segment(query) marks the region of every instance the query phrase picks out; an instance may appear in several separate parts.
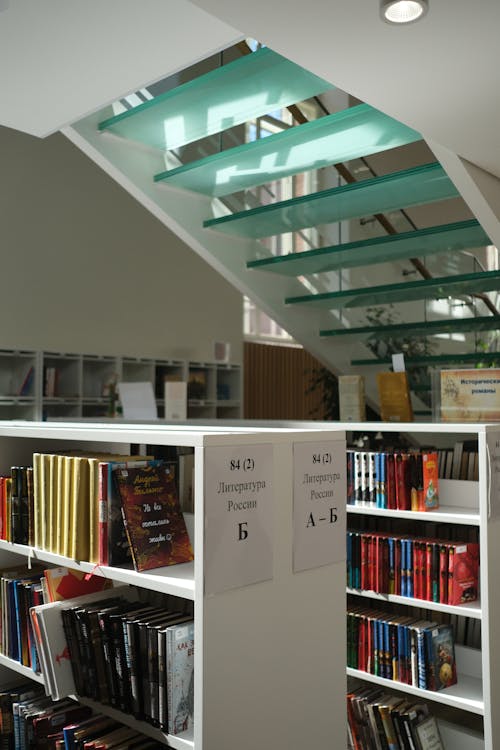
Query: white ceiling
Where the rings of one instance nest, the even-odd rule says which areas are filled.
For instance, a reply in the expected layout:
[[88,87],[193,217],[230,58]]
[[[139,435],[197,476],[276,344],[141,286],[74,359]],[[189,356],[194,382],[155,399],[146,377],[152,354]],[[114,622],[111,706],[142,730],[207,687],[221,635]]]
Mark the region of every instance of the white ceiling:
[[10,0],[7,9],[0,13],[0,124],[42,137],[56,131],[120,97],[168,74],[176,72],[241,38],[238,32],[184,0]]
[[41,137],[71,123],[122,95],[177,71],[244,36],[254,37],[340,87],[418,129],[425,136],[500,177],[500,113],[498,43],[500,24],[500,0],[430,0],[430,10],[423,22],[404,28],[388,27],[378,19],[378,0],[255,0],[246,3],[227,0],[131,0],[10,0],[10,7],[0,14],[0,123]]
[[430,0],[430,13],[420,22],[403,28],[390,26],[380,21],[378,0],[254,0],[247,3],[230,0],[193,0],[196,4],[325,78],[350,93],[412,126],[428,137],[500,177],[500,123],[499,68],[500,0]]

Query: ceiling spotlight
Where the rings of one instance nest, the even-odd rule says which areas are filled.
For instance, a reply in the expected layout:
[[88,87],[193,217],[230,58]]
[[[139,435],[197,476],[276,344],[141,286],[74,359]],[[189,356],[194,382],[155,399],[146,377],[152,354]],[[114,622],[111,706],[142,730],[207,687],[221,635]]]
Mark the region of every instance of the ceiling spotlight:
[[396,24],[407,24],[412,23],[422,18],[428,12],[428,0],[380,0],[380,11],[382,19],[387,23]]

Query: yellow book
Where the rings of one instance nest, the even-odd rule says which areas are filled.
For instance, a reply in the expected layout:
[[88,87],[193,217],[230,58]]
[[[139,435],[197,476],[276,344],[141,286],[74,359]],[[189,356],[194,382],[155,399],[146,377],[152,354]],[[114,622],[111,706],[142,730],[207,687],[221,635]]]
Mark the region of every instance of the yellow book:
[[413,421],[413,412],[410,397],[407,372],[385,372],[377,374],[377,381],[380,403],[380,416],[382,421],[393,422],[409,422]]
[[66,556],[70,556],[70,511],[71,489],[71,457],[63,455],[62,459],[60,489],[59,515],[60,519],[59,523],[60,531],[60,554]]
[[41,547],[41,517],[43,502],[43,480],[42,457],[41,453],[33,453],[33,475],[34,497],[33,540],[34,547]]
[[98,563],[98,543],[99,527],[98,523],[99,515],[99,462],[104,459],[96,457],[88,458],[89,464],[89,561],[93,563]]
[[69,536],[70,550],[70,557],[76,560],[88,560],[90,547],[89,540],[89,466],[88,459],[80,456],[71,456],[71,496],[70,501],[71,515],[70,538]]

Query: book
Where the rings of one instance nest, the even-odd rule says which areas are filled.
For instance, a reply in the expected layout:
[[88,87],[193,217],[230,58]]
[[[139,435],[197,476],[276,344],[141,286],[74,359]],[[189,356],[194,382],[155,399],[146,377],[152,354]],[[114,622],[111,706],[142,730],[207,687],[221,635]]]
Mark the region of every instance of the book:
[[408,377],[407,372],[385,372],[377,374],[377,384],[379,395],[381,421],[396,422],[409,422],[413,421],[413,412],[411,404]]
[[121,498],[114,480],[114,472],[119,469],[145,466],[152,460],[152,456],[123,456],[119,458],[115,456],[113,460],[109,458],[98,463],[98,488],[99,493],[98,504],[98,561],[100,565],[121,566],[129,565],[132,561],[130,548],[125,529],[121,508]]
[[434,677],[434,684],[431,689],[440,690],[457,683],[457,679],[454,644],[452,625],[442,624],[430,631],[428,647],[429,659],[429,664]]
[[122,513],[136,571],[142,571],[164,566],[192,561],[194,557],[190,540],[180,506],[172,470],[168,464],[161,464],[142,467],[116,469],[115,479],[122,503]]
[[84,574],[84,572],[65,567],[48,568],[44,572],[50,602],[60,601],[100,591],[112,587],[112,581],[101,576]]
[[346,422],[358,422],[365,421],[366,417],[365,398],[365,387],[364,376],[358,375],[339,375],[338,380],[339,400],[340,420]]
[[186,623],[173,625],[166,629],[167,682],[167,698],[168,732],[175,735],[192,728],[193,724],[194,694],[194,621]]
[[414,732],[419,744],[419,750],[444,750],[444,747],[436,720],[434,716],[429,716],[418,723],[414,725]]

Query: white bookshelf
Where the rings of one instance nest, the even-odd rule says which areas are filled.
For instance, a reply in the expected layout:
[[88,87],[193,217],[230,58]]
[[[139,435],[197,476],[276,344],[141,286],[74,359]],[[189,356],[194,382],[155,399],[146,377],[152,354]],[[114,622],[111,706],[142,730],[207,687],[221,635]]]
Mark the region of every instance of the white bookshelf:
[[[109,400],[105,394],[106,386],[110,381],[138,382],[151,382],[154,390],[159,419],[164,416],[164,377],[188,382],[191,373],[202,372],[205,378],[206,388],[203,398],[188,399],[188,419],[239,419],[242,414],[242,373],[240,364],[215,362],[196,362],[178,359],[103,355],[81,353],[0,349],[0,420],[12,419],[51,420],[104,417],[108,415]],[[23,389],[27,375],[31,370],[32,376],[27,386]]]
[[[413,695],[428,701],[439,720],[445,747],[460,750],[497,750],[500,746],[500,718],[497,706],[500,693],[500,679],[497,673],[500,637],[500,599],[497,582],[500,571],[500,482],[495,478],[496,470],[500,471],[500,426],[461,424],[388,424],[344,424],[345,429],[360,435],[397,432],[409,437],[411,443],[453,447],[454,442],[465,439],[477,438],[479,450],[479,481],[440,480],[440,509],[422,513],[407,511],[385,510],[359,506],[347,506],[348,517],[373,516],[410,519],[416,522],[413,531],[418,536],[418,521],[429,521],[456,526],[458,539],[467,526],[478,528],[480,548],[480,600],[460,606],[453,606],[410,598],[347,588],[347,593],[363,599],[369,608],[371,601],[377,609],[385,601],[409,607],[418,607],[431,613],[438,611],[471,619],[481,623],[481,650],[456,645],[458,684],[437,692],[425,690],[348,668],[348,677],[357,681],[382,685],[400,694]],[[462,725],[482,718],[483,731],[466,731]],[[443,720],[439,719],[441,709],[452,709]],[[457,716],[457,724],[449,718]]]
[[[205,427],[113,424],[109,423],[21,422],[0,422],[0,471],[6,471],[15,463],[27,463],[33,452],[73,448],[129,452],[130,445],[167,445],[193,447],[195,456],[195,512],[188,520],[195,551],[195,562],[136,574],[133,570],[92,565],[28,546],[0,541],[0,562],[3,567],[31,559],[58,565],[67,565],[108,577],[118,582],[176,595],[194,602],[195,633],[194,733],[173,737],[109,707],[90,702],[96,708],[178,750],[220,750],[225,747],[252,750],[259,744],[279,750],[300,750],[309,746],[312,730],[317,747],[331,747],[345,723],[345,555],[342,543],[325,543],[324,536],[311,545],[313,555],[324,551],[326,558],[300,570],[295,559],[297,523],[302,507],[301,474],[297,475],[295,455],[312,457],[313,452],[328,450],[340,472],[336,490],[338,514],[333,533],[345,538],[345,440],[343,431]],[[247,483],[250,471],[253,480],[266,481],[265,491],[258,503],[266,525],[252,521],[250,540],[264,536],[270,556],[266,556],[265,576],[261,572],[263,553],[260,543],[236,548],[234,534],[240,516],[233,517],[217,494],[219,471],[222,482],[232,465],[236,472],[234,482]],[[0,670],[30,674],[28,669],[2,656]],[[213,524],[219,513],[227,520],[224,524]]]

